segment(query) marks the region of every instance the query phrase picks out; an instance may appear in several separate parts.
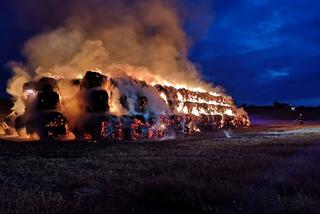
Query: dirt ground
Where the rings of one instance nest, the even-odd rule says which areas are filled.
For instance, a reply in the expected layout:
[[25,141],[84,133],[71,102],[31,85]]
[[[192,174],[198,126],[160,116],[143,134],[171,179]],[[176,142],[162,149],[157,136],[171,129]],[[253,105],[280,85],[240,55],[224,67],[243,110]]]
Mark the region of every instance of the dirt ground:
[[320,213],[320,125],[291,126],[274,125],[272,126],[256,126],[242,130],[221,130],[209,133],[203,133],[179,139],[156,142],[99,142],[95,143],[73,142],[12,142],[10,138],[1,138],[0,143],[0,213],[182,213],[296,213]]

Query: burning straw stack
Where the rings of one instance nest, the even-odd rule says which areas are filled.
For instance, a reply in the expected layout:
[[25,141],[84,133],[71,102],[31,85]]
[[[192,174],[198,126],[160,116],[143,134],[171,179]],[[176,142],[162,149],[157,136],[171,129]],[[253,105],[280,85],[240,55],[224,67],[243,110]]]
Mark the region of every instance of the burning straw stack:
[[99,73],[95,72],[88,71],[82,80],[79,81],[80,93],[82,95],[83,101],[84,119],[78,123],[75,128],[74,133],[78,138],[91,139],[97,139],[102,138],[107,139],[111,139],[115,138],[116,132],[115,132],[117,125],[117,118],[109,114],[109,103],[108,105],[109,97],[108,92],[102,87],[107,79],[107,77]]
[[58,87],[57,80],[52,78],[44,77],[37,81],[33,81],[25,83],[23,87],[25,102],[25,113],[17,117],[14,124],[16,131],[21,134],[24,134],[24,128],[28,135],[36,134],[42,139],[55,139],[66,135],[66,127],[67,121],[60,111],[60,97],[58,93]]
[[241,112],[245,114],[239,114],[239,109],[236,108],[233,102],[231,97],[223,96],[218,94],[206,92],[194,91],[183,88],[176,88],[172,86],[165,86],[159,84],[155,86],[159,92],[166,101],[169,106],[174,113],[179,114],[190,115],[193,121],[197,121],[192,125],[196,125],[201,131],[211,129],[219,128],[227,126],[240,127],[245,127],[249,125],[249,121],[247,116],[245,112]]
[[[136,140],[142,138],[161,138],[169,135],[174,136],[190,133],[196,131],[205,131],[226,126],[241,127],[249,126],[248,117],[235,108],[231,98],[212,93],[195,91],[160,85],[151,86],[141,81],[137,81],[129,77],[117,78],[113,79],[96,72],[88,71],[82,79],[74,80],[57,80],[53,78],[44,77],[38,80],[25,83],[23,87],[25,108],[25,113],[16,117],[13,126],[20,135],[25,131],[27,135],[37,135],[42,139],[61,139],[69,132],[73,133],[76,138],[87,140]],[[80,111],[75,121],[71,122],[68,113],[64,108],[68,105],[58,86],[61,81],[68,81],[77,91],[68,93],[75,93],[74,97],[77,101],[77,107]],[[123,114],[115,116],[110,107],[116,103]]]

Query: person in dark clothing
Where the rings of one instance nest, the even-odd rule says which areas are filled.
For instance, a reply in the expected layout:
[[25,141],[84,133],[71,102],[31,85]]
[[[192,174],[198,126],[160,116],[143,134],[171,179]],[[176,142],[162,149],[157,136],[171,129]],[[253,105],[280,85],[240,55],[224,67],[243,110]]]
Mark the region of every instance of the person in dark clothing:
[[301,123],[301,126],[304,122],[303,115],[301,114],[299,114],[298,121],[300,125]]

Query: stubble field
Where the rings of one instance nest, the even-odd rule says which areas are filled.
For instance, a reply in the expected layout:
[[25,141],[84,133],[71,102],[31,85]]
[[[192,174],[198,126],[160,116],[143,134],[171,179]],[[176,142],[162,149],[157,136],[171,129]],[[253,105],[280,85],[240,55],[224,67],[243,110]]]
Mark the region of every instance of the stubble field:
[[315,125],[296,126],[257,126],[242,130],[221,130],[209,133],[202,133],[184,138],[157,142],[99,142],[95,143],[73,142],[12,142],[10,138],[2,138],[0,144],[0,213],[7,213],[182,213],[281,213],[285,212],[296,213],[318,213],[320,208],[320,126]]

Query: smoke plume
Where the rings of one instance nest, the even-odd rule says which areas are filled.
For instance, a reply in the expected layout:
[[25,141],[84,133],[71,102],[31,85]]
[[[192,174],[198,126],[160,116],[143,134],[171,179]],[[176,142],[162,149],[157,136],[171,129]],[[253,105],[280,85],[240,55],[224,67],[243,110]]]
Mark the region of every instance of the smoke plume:
[[[7,92],[15,98],[15,104],[9,122],[20,135],[37,136],[41,139],[55,139],[63,137],[70,137],[97,139],[101,137],[113,139],[136,139],[143,137],[165,136],[174,129],[176,133],[186,133],[203,130],[207,127],[221,127],[225,126],[245,127],[250,124],[246,112],[236,108],[231,97],[226,96],[216,87],[204,82],[196,67],[188,58],[188,39],[183,29],[181,13],[181,0],[71,0],[67,1],[57,0],[30,0],[24,2],[13,0],[16,5],[18,14],[23,14],[24,23],[28,23],[26,27],[40,32],[25,42],[22,52],[26,59],[24,64],[12,62],[13,76],[8,83]],[[198,29],[203,29],[203,25],[199,25]]]
[[39,78],[43,76],[50,76],[64,78],[76,78],[84,75],[86,70],[99,70],[114,77],[126,75],[152,83],[166,83],[184,85],[191,87],[199,87],[214,90],[211,86],[203,82],[195,65],[190,62],[187,57],[188,42],[187,37],[181,26],[183,21],[178,16],[177,1],[147,0],[122,0],[118,1],[108,0],[95,0],[89,1],[81,0],[59,1],[50,0],[46,1],[36,0],[30,0],[25,3],[16,0],[14,2],[19,10],[19,14],[23,14],[30,25],[36,29],[39,24],[44,31],[28,40],[23,49],[23,53],[26,58],[26,65],[24,70],[14,64],[15,75],[9,83],[8,92],[19,100],[19,96],[23,82],[20,78]]

